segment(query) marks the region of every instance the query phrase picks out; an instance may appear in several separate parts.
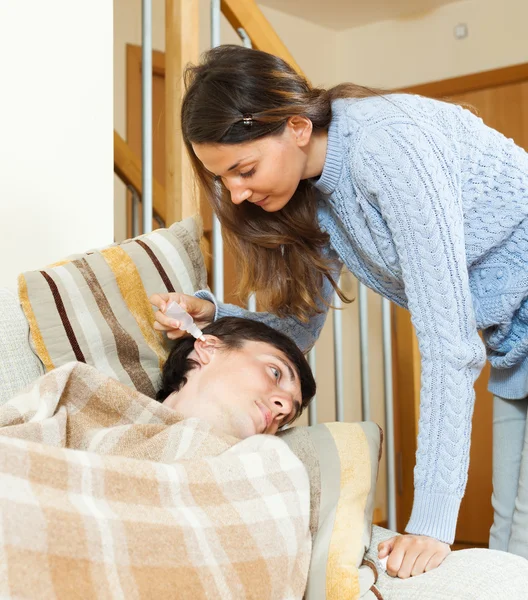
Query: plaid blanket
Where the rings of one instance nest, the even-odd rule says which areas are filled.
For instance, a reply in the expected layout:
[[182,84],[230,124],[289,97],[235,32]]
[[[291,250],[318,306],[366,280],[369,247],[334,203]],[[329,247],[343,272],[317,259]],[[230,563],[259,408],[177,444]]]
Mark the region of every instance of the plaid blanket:
[[309,529],[309,485],[306,470],[282,440],[271,436],[255,436],[242,441],[216,433],[205,423],[196,419],[183,420],[173,411],[82,363],[69,363],[43,376],[30,388],[0,408],[0,597],[41,599],[136,598],[294,599],[303,597],[309,567],[311,544]]

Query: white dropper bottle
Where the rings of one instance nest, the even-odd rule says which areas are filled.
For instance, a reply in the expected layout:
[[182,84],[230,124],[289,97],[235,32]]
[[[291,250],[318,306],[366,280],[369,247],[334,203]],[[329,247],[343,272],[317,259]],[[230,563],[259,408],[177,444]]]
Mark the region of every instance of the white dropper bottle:
[[165,315],[180,322],[180,328],[189,333],[195,338],[205,342],[205,338],[202,332],[194,322],[190,314],[186,311],[175,301],[171,301],[165,311]]

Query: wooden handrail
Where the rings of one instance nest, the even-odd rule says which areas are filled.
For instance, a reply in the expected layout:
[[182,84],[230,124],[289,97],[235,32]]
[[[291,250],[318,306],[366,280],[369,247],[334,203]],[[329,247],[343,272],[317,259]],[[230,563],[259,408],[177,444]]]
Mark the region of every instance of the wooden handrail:
[[[142,197],[142,176],[141,161],[131,149],[122,137],[114,130],[114,171],[118,176],[126,185],[131,185]],[[153,204],[154,212],[159,216],[162,221],[166,223],[166,201],[164,188],[154,178],[153,183]]]
[[254,0],[221,0],[221,11],[234,29],[243,28],[251,40],[254,48],[273,54],[283,59],[295,69],[298,73],[302,74],[302,71],[285,45],[279,37]]

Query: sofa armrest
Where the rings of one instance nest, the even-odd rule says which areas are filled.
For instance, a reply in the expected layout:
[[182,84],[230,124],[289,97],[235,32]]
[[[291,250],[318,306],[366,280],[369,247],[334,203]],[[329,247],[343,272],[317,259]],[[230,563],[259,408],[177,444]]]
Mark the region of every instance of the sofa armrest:
[[19,304],[17,296],[8,289],[0,288],[0,405],[13,397],[20,390],[31,383],[43,373],[43,367],[39,360],[32,351],[29,341],[29,329],[28,324]]
[[477,548],[452,552],[439,568],[414,578],[404,580],[388,576],[381,566],[377,556],[377,547],[380,542],[398,534],[374,525],[370,546],[364,558],[377,565],[378,573],[376,587],[384,600],[515,600],[528,597],[528,560],[518,556],[499,551]]

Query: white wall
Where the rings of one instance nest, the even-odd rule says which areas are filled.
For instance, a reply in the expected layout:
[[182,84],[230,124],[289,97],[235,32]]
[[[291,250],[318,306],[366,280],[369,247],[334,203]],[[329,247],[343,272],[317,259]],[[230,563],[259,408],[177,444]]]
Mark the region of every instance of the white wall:
[[337,47],[338,36],[335,31],[302,19],[265,6],[261,6],[262,11],[312,84],[322,86],[329,87],[339,83],[339,78]]
[[[338,35],[339,72],[338,77],[343,81],[353,81],[360,84],[389,89],[444,79],[520,63],[528,62],[528,47],[526,29],[528,21],[528,0],[467,0],[445,5],[436,10],[409,18],[386,21],[342,31]],[[460,23],[467,23],[469,35],[460,41],[454,37],[454,27]]]
[[0,97],[0,229],[0,286],[15,287],[18,272],[44,266],[72,253],[113,242],[113,194],[112,181],[113,159],[112,114],[112,8],[108,0],[93,0],[81,3],[68,0],[1,0],[0,5],[0,53],[2,64],[2,91]]

